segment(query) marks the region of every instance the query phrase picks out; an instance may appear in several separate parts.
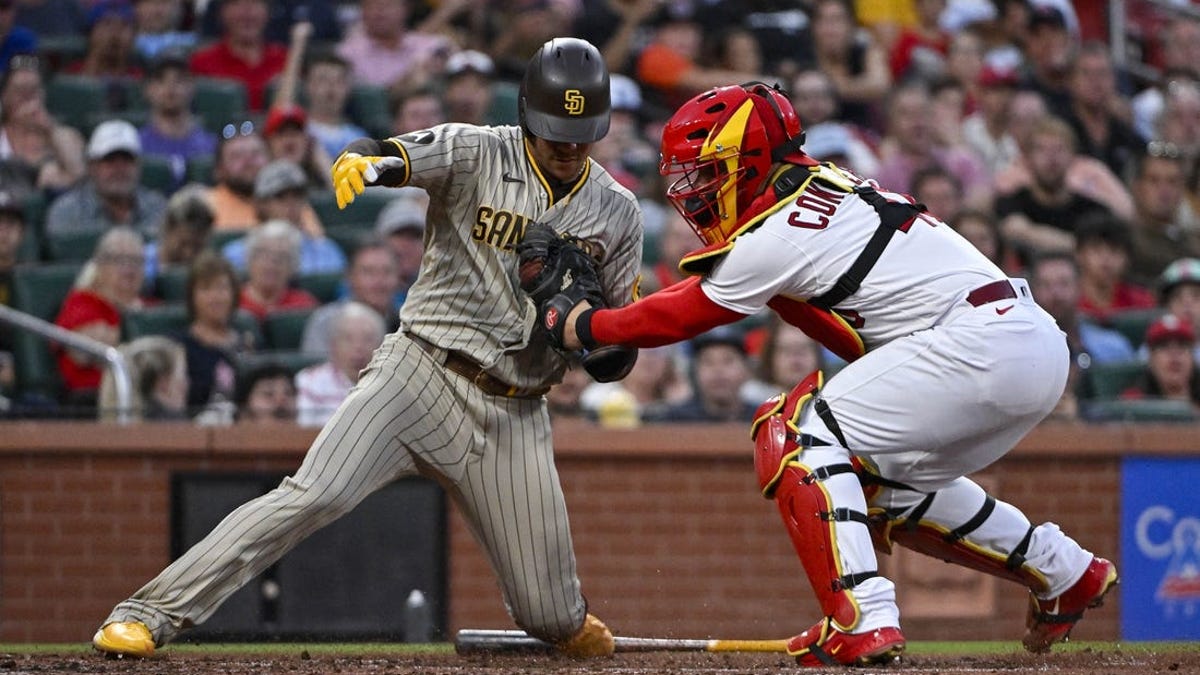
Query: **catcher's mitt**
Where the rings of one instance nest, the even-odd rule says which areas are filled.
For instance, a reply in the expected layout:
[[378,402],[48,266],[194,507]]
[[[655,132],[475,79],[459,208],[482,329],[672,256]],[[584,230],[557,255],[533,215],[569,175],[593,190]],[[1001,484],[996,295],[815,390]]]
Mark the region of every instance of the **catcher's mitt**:
[[518,253],[520,285],[540,309],[546,301],[561,293],[576,304],[587,299],[594,307],[605,305],[595,260],[585,252],[576,239],[560,235],[552,227],[532,221],[526,228],[523,239],[516,249]]

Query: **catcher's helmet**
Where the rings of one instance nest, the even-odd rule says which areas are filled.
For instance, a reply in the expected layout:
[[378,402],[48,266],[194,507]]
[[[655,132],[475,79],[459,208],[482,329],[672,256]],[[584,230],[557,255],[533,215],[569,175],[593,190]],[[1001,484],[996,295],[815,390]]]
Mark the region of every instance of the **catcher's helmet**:
[[741,215],[760,192],[773,164],[798,154],[802,138],[800,121],[788,99],[778,88],[753,82],[712,89],[695,97],[680,107],[667,123],[662,133],[660,173],[664,176],[679,176],[669,185],[667,197],[707,245],[723,243],[739,231]]
[[611,107],[609,72],[599,51],[589,42],[574,38],[554,38],[544,44],[530,60],[520,87],[518,109],[521,126],[532,135],[551,141],[571,143],[594,143],[608,133]]

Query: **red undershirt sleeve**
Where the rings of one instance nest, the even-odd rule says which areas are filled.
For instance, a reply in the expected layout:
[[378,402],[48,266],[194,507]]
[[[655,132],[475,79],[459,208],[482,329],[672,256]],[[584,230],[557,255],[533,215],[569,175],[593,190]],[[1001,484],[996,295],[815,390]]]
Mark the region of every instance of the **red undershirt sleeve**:
[[700,277],[690,277],[621,308],[596,310],[590,314],[591,337],[600,345],[615,344],[647,348],[670,344],[689,339],[710,329],[746,318],[744,314],[717,305],[701,290]]

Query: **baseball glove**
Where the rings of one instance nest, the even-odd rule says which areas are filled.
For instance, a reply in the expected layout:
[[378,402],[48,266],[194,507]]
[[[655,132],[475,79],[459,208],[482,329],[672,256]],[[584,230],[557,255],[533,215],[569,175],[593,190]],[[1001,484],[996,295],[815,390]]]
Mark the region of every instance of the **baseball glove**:
[[573,238],[563,236],[547,225],[531,222],[526,228],[524,236],[517,249],[521,287],[541,310],[544,303],[559,294],[564,295],[576,304],[585,300],[598,307],[605,305],[595,262]]

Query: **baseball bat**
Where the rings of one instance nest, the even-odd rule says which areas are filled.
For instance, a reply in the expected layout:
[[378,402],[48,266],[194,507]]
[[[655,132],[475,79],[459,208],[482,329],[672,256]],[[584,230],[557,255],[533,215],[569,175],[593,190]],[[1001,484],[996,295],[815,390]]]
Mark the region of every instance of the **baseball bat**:
[[[786,640],[687,639],[675,638],[647,638],[616,636],[614,642],[616,652],[694,651],[717,652],[766,652],[781,653],[786,652]],[[461,629],[456,634],[455,646],[457,653],[544,651],[553,650],[555,646],[517,630]]]

